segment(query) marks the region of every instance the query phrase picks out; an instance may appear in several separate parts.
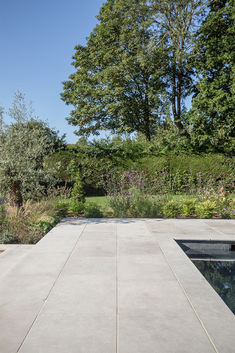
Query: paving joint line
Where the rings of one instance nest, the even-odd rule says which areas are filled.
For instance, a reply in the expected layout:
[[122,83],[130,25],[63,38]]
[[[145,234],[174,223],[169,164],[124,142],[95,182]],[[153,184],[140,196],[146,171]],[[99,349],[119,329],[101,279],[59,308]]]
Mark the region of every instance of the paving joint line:
[[44,301],[41,307],[33,321],[26,333],[16,352],[17,353],[19,352],[25,341],[27,337],[35,323],[37,319],[41,313],[47,301],[47,300],[51,293],[54,287],[65,267],[67,263],[75,249],[83,234],[87,225],[87,223],[86,222],[80,234],[71,251],[68,256],[59,273],[53,283],[51,288],[48,293],[48,294],[44,300]]
[[119,291],[118,284],[119,286],[118,279],[118,240],[117,223],[115,224],[116,238],[116,353],[119,353]]
[[[197,312],[187,293],[182,284],[180,280],[174,271],[167,258],[165,254],[165,253],[159,243],[159,246],[164,257],[173,274],[182,290],[185,296],[197,318],[200,324],[205,332],[208,339],[216,353],[219,353],[218,349],[217,349],[215,344],[212,339],[203,322]],[[174,240],[173,238],[170,240]]]
[[224,235],[222,236],[226,235],[221,231],[217,229],[205,222],[205,219],[198,219],[201,221],[199,222],[205,224],[210,228],[216,233],[218,233],[215,235],[219,234],[217,235]]

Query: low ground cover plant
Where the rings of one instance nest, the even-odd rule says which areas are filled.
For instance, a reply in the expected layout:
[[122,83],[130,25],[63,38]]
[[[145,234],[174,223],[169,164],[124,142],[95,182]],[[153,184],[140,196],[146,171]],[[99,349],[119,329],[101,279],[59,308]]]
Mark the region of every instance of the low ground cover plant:
[[197,216],[200,218],[211,218],[215,215],[216,211],[216,203],[215,201],[207,200],[205,201],[199,202],[195,207]]
[[187,217],[194,216],[195,214],[196,208],[195,210],[197,200],[193,198],[194,199],[184,199],[182,203],[182,215]]
[[183,209],[182,208],[182,204],[178,201],[171,200],[164,204],[163,209],[163,216],[166,218],[175,218],[182,214]]
[[90,203],[86,203],[84,207],[84,213],[83,211],[84,217],[89,218],[101,218],[103,217],[103,213],[100,207],[94,202],[88,202]]

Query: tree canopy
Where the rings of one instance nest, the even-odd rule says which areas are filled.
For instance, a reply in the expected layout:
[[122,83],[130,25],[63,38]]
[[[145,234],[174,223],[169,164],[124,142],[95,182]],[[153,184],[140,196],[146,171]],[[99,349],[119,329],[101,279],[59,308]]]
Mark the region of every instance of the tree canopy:
[[234,38],[235,30],[233,14],[234,8],[234,1],[219,0],[210,2],[209,11],[201,27],[196,35],[196,45],[194,50],[196,54],[194,58],[194,65],[197,78],[197,82],[192,106],[193,108],[190,113],[191,119],[190,121],[193,127],[192,134],[192,140],[199,150],[204,150],[209,149],[219,152],[224,151],[231,152],[234,150],[235,122],[234,112],[235,110],[235,101],[234,97],[235,87],[235,57]]
[[[163,130],[172,125],[178,130],[180,136],[187,139],[193,149],[201,151],[211,150],[232,152],[231,144],[234,133],[234,52],[233,48],[234,20],[232,16],[233,0],[206,1],[202,0],[162,0],[107,0],[100,10],[97,25],[91,33],[85,46],[76,46],[73,64],[75,71],[64,84],[64,90],[61,96],[65,103],[73,106],[68,122],[77,127],[76,133],[81,136],[98,135],[101,130],[109,130],[114,133],[125,132],[134,132],[141,133],[149,140]],[[191,97],[194,93],[192,110],[187,114],[185,103],[186,97]]]
[[61,98],[68,104],[72,104],[74,108],[68,121],[72,124],[79,127],[78,135],[98,133],[100,129],[109,129],[114,132],[121,132],[125,131],[132,132],[136,131],[142,132],[149,140],[167,112],[165,99],[163,78],[165,52],[163,48],[157,44],[152,31],[153,19],[150,8],[145,1],[129,0],[108,0],[101,9],[98,18],[100,22],[90,35],[86,46],[77,46],[73,64],[77,71],[70,76],[70,80],[64,83],[64,92]]

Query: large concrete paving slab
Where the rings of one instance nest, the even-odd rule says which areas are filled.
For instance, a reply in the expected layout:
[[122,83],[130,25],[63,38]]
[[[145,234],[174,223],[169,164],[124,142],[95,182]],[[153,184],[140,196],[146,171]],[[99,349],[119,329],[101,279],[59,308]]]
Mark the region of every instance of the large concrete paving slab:
[[0,246],[4,251],[0,256],[0,353],[7,353],[188,353],[234,353],[235,318],[233,314],[173,239],[235,240],[235,222],[222,220],[124,219],[65,219],[51,231],[36,246],[22,247]]

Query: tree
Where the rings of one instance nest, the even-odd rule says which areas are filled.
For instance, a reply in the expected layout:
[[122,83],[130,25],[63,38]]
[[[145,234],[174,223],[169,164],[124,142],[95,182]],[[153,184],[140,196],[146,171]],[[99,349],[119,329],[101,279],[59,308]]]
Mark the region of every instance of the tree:
[[3,129],[4,123],[3,119],[4,111],[3,107],[0,106],[0,134]]
[[182,116],[183,106],[183,100],[191,93],[192,85],[192,70],[188,64],[190,59],[193,47],[193,37],[195,29],[195,25],[199,23],[201,13],[204,7],[204,1],[198,0],[170,0],[158,1],[154,0],[150,2],[152,8],[152,12],[154,19],[156,36],[158,37],[161,32],[161,44],[167,52],[167,59],[165,63],[166,67],[165,74],[165,79],[168,84],[168,96],[171,103],[172,111],[174,122],[178,129],[182,131],[188,135],[186,129]]
[[34,195],[43,190],[44,186],[53,181],[50,176],[43,168],[43,163],[46,156],[55,150],[58,137],[56,133],[48,128],[45,122],[37,120],[31,115],[31,111],[27,109],[24,99],[24,94],[17,92],[14,99],[13,104],[10,110],[9,114],[16,121],[8,126],[2,126],[0,132],[0,186],[1,194],[9,195],[13,205],[22,206],[24,196],[28,193]]
[[64,82],[64,91],[61,98],[67,103],[75,106],[67,120],[71,124],[79,127],[77,135],[99,134],[100,129],[108,129],[114,132],[142,132],[149,141],[165,116],[166,106],[164,94],[164,84],[162,79],[164,68],[165,50],[158,45],[152,32],[152,17],[151,10],[146,1],[132,0],[108,0],[102,7],[98,17],[99,23],[90,35],[86,46],[77,46],[73,64],[77,71],[69,77],[69,81]]
[[197,83],[195,89],[195,93],[190,114],[192,129],[192,139],[194,144],[197,149],[204,151],[208,149],[219,152],[227,152],[232,153],[234,146],[235,122],[234,116],[235,106],[234,94],[235,90],[235,69],[234,34],[235,34],[233,13],[234,9],[234,0],[217,0],[215,1],[210,1],[209,11],[203,23],[196,36],[196,41],[194,65],[196,69]]

